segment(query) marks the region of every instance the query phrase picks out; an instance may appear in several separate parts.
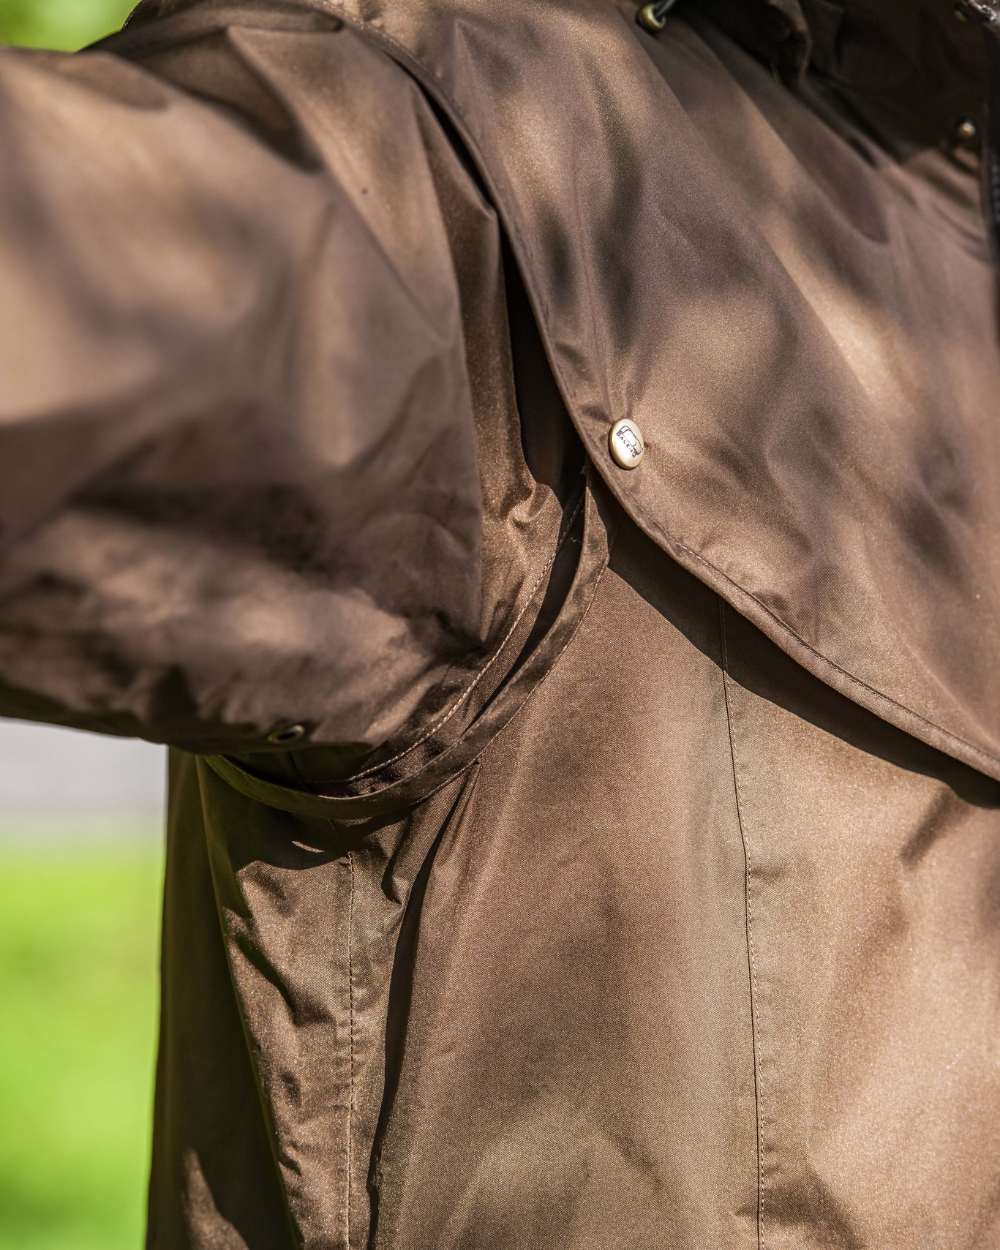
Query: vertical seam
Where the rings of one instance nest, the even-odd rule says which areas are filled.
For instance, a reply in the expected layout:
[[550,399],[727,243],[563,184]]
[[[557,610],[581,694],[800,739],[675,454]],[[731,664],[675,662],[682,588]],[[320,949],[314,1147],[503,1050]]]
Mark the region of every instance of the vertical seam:
[[760,1074],[758,992],[756,969],[756,954],[753,929],[753,908],[752,889],[753,863],[743,818],[738,776],[733,721],[729,690],[728,646],[726,624],[727,604],[720,598],[720,634],[723,688],[733,781],[736,816],[744,853],[745,867],[744,882],[745,906],[754,1079],[757,1169],[757,1250],[764,1250],[765,1190],[763,1176],[761,1142],[761,1078]]
[[237,986],[231,950],[233,935],[225,920],[221,901],[218,858],[219,848],[209,839],[207,817],[205,810],[206,795],[201,761],[196,763],[202,809],[203,834],[217,922],[224,949],[224,956],[228,979],[239,1022],[252,1079],[265,1129],[268,1151],[274,1167],[283,1213],[287,1221],[291,1246],[303,1247],[305,1239],[300,1231],[299,1204],[297,1200],[294,1210],[289,1181],[282,1159],[280,1131],[274,1113],[273,1104],[264,1087],[257,1050],[253,1042],[243,998]]
[[500,657],[522,620],[535,602],[545,580],[570,537],[585,498],[585,487],[581,487],[579,496],[563,526],[554,551],[531,586],[526,600],[497,647],[442,716],[427,727],[414,742],[388,759],[343,779],[339,784],[346,785],[363,779],[381,771],[411,754],[418,747],[441,730],[455,715],[485,677]]
[[348,852],[347,858],[349,878],[348,933],[347,938],[349,1007],[349,1074],[346,1163],[347,1171],[345,1222],[346,1228],[346,1249],[351,1250],[351,1226],[352,1204],[354,1094],[354,1033],[355,1029],[353,948],[355,876],[353,852]]

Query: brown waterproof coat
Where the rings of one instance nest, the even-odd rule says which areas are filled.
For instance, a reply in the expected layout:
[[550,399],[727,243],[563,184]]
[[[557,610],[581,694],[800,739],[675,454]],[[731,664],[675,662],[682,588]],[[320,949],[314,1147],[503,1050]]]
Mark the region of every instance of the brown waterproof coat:
[[166,1250],[991,1250],[1000,1247],[1000,345],[997,285],[976,149],[991,52],[988,0],[683,0],[666,19],[630,0],[146,0],[120,35],[80,56],[4,51],[0,65],[0,712],[171,744],[162,1016],[148,1246]]

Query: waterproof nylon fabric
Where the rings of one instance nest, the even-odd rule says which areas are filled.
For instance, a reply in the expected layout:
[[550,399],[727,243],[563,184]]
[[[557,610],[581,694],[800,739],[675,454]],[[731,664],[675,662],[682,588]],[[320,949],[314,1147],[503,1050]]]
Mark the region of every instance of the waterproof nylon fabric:
[[[552,558],[575,465],[554,420],[536,437],[520,438],[508,339],[495,331],[507,319],[494,218],[414,85],[361,41],[337,34],[338,23],[283,4],[245,12],[239,26],[154,34],[130,62],[101,51],[78,57],[16,52],[5,55],[0,123],[12,188],[0,204],[5,283],[0,427],[3,449],[0,669],[6,712],[209,750],[264,747],[272,730],[303,723],[311,740],[336,747],[345,773],[412,723],[426,724],[451,705],[517,620]],[[485,480],[477,458],[500,474]]]
[[[985,87],[979,34],[938,3],[686,4],[654,38],[625,0],[189,2],[142,4],[124,33],[83,56],[0,53],[0,148],[13,180],[0,192],[0,483],[0,710],[171,743],[162,1012],[148,1241],[157,1250],[611,1250],[987,1249],[1000,1243],[1000,598],[997,290],[974,155],[953,148],[954,109],[978,110]],[[606,434],[622,415],[639,422],[649,450],[634,472],[613,465]],[[269,739],[299,725],[298,750]]]

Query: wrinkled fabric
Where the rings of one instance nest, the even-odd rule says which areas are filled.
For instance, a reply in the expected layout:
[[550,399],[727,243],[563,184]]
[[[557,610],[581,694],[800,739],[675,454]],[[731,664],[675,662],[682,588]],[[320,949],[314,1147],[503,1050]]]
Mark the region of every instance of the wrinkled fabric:
[[[553,555],[573,474],[555,422],[536,448],[519,438],[505,307],[493,215],[412,82],[337,23],[279,3],[232,26],[152,35],[129,61],[102,51],[78,57],[9,52],[0,84],[0,141],[14,186],[0,201],[4,288],[0,398],[2,567],[0,661],[7,712],[206,750],[266,747],[270,732],[302,723],[310,740],[339,748],[345,771],[418,717],[424,724],[450,706],[525,607]],[[484,481],[477,457],[502,472]],[[368,686],[371,667],[380,668],[377,694]]]
[[[689,0],[652,36],[629,0],[301,0],[295,3],[146,0],[121,34],[81,56],[0,53],[1,251],[6,284],[0,319],[0,711],[171,743],[162,1013],[147,1245],[205,1250],[663,1250],[986,1250],[1000,1244],[1000,351],[997,286],[975,152],[955,146],[955,123],[980,114],[987,84],[980,33],[941,3]],[[647,453],[634,471],[613,462],[607,433],[623,417],[642,428]]]

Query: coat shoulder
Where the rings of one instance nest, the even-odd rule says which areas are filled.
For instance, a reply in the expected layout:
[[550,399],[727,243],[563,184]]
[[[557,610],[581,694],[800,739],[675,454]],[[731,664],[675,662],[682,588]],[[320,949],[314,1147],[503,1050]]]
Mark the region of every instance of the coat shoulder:
[[[867,164],[794,94],[697,16],[676,19],[658,41],[635,24],[635,6],[620,0],[508,0],[301,0],[296,4],[236,6],[255,21],[342,22],[406,73],[446,119],[486,189],[511,244],[559,390],[595,468],[636,525],[812,673],[877,716],[992,776],[1000,776],[1000,592],[993,541],[1000,526],[1000,431],[988,420],[1000,380],[992,275],[914,206],[921,196]],[[645,458],[637,469],[623,469],[609,454],[609,430],[623,419],[635,423],[645,436]],[[219,0],[143,6],[139,16],[172,13],[178,21],[218,22],[235,9]]]
[[[328,0],[327,5],[406,67],[449,117],[480,171],[512,242],[563,397],[595,466],[635,524],[815,676],[895,726],[993,777],[1000,777],[1000,604],[994,537],[1000,529],[1000,426],[988,420],[1000,381],[992,270],[920,207],[920,175],[901,167],[891,179],[711,22],[681,15],[658,40],[637,26],[634,5],[613,0],[493,5],[484,0]],[[609,454],[609,430],[626,419],[645,434],[646,454],[638,470],[623,470]]]

